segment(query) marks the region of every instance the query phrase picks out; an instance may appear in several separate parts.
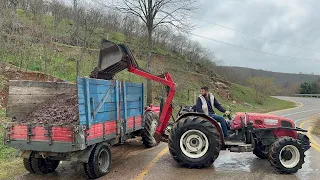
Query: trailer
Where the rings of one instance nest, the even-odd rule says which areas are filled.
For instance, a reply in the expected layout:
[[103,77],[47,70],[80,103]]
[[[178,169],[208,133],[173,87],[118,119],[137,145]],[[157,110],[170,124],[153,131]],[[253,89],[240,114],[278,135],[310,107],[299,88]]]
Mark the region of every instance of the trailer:
[[[89,178],[98,178],[108,173],[111,166],[111,158],[110,145],[119,144],[142,133],[144,122],[144,87],[142,83],[121,82],[114,80],[106,80],[87,78],[78,78],[76,84],[66,83],[25,81],[10,81],[8,102],[7,107],[7,116],[12,117],[12,122],[5,124],[5,130],[4,141],[7,146],[18,149],[18,155],[23,158],[23,162],[26,169],[32,173],[44,174],[52,172],[58,167],[60,161],[74,161],[83,163],[84,170]],[[77,93],[79,119],[76,125],[43,124],[35,123],[24,123],[14,122],[18,119],[25,118],[38,105],[60,94],[74,94]]]

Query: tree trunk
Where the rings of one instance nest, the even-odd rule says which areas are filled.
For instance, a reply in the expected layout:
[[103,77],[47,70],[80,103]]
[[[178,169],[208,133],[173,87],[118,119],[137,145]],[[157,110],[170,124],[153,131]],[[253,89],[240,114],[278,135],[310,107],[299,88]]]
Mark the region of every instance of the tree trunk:
[[14,31],[18,31],[17,30],[19,26],[18,16],[17,11],[17,4],[16,2],[12,2],[12,18],[13,16],[12,23],[12,27]]
[[78,8],[78,0],[73,0],[73,19],[74,27],[73,38],[72,36],[74,45],[78,46],[76,45],[78,45],[78,40],[77,42],[78,37],[79,27]]
[[[149,29],[148,32],[148,52],[147,57],[146,70],[149,72],[151,72],[150,63],[151,65],[152,55],[152,29]],[[148,79],[147,82],[147,105],[148,105],[152,104],[153,100],[152,91],[152,84],[151,80]]]

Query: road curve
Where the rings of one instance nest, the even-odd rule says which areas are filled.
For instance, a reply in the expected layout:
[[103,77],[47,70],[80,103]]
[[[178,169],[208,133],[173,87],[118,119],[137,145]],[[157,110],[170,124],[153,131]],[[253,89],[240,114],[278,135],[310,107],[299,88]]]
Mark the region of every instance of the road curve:
[[[298,173],[291,175],[283,175],[275,172],[266,160],[259,159],[251,153],[233,153],[226,151],[222,151],[213,165],[208,168],[202,169],[191,169],[181,168],[172,158],[166,150],[168,144],[162,143],[157,147],[150,149],[145,149],[139,139],[134,139],[123,145],[112,148],[113,156],[112,169],[110,173],[99,179],[144,179],[148,180],[161,179],[181,179],[185,180],[198,179],[219,179],[223,180],[238,179],[257,180],[255,179],[266,180],[274,180],[278,179],[285,180],[316,180],[320,179],[320,145],[313,148],[306,152],[305,163],[302,168]],[[298,127],[301,123],[304,128],[309,128],[313,124],[305,121],[310,117],[316,115],[320,115],[320,99],[310,98],[277,97],[286,100],[296,101],[298,107],[289,110],[273,112],[275,114],[285,116],[294,120]],[[26,174],[16,177],[15,179],[29,180],[40,179],[46,180],[61,179],[75,180],[86,179],[86,177],[82,170],[81,164],[65,162],[60,165],[55,173],[47,175],[42,175]],[[313,138],[320,143],[316,137]]]

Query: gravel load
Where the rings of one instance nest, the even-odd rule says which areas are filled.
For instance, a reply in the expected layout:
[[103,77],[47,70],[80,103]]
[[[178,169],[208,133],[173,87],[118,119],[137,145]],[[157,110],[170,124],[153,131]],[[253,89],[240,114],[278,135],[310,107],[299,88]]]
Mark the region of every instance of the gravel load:
[[77,125],[78,123],[79,116],[78,107],[78,101],[77,94],[62,94],[57,96],[56,96],[45,102],[38,105],[21,123],[47,124],[64,125]]

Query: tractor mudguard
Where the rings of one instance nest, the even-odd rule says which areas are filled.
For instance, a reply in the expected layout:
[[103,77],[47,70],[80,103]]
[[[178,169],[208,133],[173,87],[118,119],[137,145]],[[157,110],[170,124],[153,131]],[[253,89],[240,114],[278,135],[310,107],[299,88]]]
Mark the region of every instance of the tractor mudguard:
[[177,118],[176,122],[180,121],[180,120],[190,116],[196,116],[201,117],[207,120],[213,124],[216,128],[218,131],[219,132],[222,145],[223,148],[225,146],[224,137],[222,130],[220,126],[217,121],[212,118],[211,117],[206,115],[206,114],[194,112],[188,112],[182,115]]

